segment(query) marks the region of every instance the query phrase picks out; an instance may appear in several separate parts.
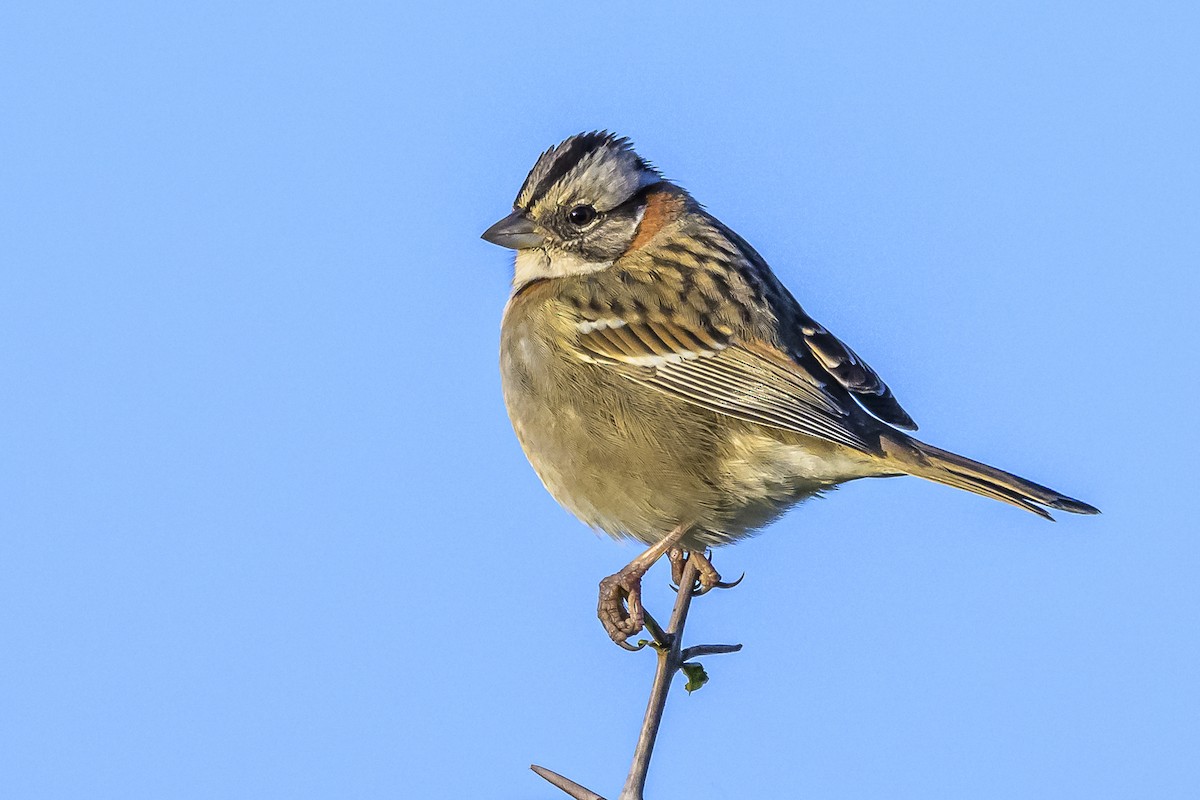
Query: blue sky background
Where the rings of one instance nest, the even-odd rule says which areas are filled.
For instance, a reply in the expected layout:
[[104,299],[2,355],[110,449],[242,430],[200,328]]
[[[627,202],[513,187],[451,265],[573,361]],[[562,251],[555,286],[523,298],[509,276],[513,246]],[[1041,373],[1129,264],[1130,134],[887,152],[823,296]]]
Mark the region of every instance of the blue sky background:
[[[1101,506],[1104,516],[1047,523],[1009,507],[915,480],[862,482],[798,509],[757,539],[716,553],[717,566],[744,586],[696,603],[689,639],[744,642],[744,653],[708,660],[712,683],[695,695],[673,694],[649,783],[650,797],[1185,798],[1200,792],[1200,549],[1194,480],[1200,199],[1197,13],[1194,3],[940,3],[718,10],[693,4],[568,4],[414,9],[403,4],[203,3],[8,3],[0,14],[0,797],[22,798],[555,798],[526,767],[536,760],[614,797],[627,767],[654,660],[613,648],[594,619],[595,583],[638,552],[595,536],[553,504],[524,460],[504,413],[495,361],[511,256],[477,238],[508,206],[537,153],[570,133],[604,126],[618,131],[759,248],[814,316],[847,340],[885,376],[929,440],[1030,476]],[[662,567],[647,581],[649,607],[664,614],[671,599]]]

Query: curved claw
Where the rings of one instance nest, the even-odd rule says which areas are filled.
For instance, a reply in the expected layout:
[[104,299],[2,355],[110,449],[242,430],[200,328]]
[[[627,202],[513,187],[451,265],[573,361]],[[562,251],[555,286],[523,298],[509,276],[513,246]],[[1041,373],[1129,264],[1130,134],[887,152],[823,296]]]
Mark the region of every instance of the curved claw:
[[723,589],[730,589],[736,587],[744,580],[746,573],[743,572],[736,580],[729,582],[722,581],[717,583],[714,588]]
[[693,596],[701,596],[714,589],[730,589],[739,585],[745,577],[745,572],[737,580],[731,581],[718,581],[708,585],[699,582],[697,586],[693,591]]
[[648,642],[645,640],[640,640],[637,645],[632,645],[626,640],[622,640],[614,638],[613,640],[617,645],[630,652],[637,652],[644,648]]

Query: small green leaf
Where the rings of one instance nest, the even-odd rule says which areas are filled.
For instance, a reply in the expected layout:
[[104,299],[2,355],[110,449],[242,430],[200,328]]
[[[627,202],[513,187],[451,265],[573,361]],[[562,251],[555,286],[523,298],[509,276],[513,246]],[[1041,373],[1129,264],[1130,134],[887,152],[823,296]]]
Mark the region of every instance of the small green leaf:
[[709,680],[708,676],[703,666],[698,663],[685,663],[681,665],[681,670],[688,679],[685,688],[689,694],[703,687]]

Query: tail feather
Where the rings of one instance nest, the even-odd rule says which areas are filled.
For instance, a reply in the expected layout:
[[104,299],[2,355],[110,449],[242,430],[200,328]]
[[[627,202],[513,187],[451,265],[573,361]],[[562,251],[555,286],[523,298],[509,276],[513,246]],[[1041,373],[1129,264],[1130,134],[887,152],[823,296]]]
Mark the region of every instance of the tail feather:
[[1054,519],[1044,507],[1079,514],[1099,514],[1097,508],[1041,485],[1012,474],[897,433],[884,435],[882,443],[885,454],[890,462],[898,464],[906,473],[1005,502],[1049,519]]

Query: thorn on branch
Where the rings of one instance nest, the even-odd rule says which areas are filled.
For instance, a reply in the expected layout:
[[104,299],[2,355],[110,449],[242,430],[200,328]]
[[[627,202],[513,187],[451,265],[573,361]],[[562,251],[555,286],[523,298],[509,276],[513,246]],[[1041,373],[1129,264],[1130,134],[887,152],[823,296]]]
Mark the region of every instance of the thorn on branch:
[[741,644],[734,645],[694,645],[683,650],[680,654],[680,661],[685,662],[690,661],[696,658],[711,655],[725,654],[739,652],[742,648]]
[[606,800],[602,796],[549,769],[536,765],[530,765],[531,770],[576,800]]

